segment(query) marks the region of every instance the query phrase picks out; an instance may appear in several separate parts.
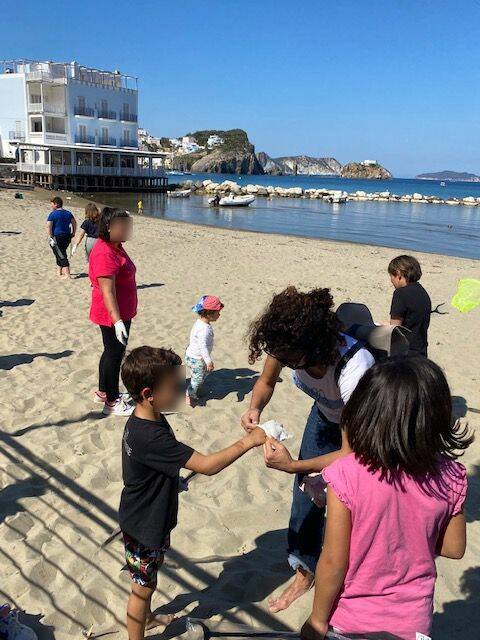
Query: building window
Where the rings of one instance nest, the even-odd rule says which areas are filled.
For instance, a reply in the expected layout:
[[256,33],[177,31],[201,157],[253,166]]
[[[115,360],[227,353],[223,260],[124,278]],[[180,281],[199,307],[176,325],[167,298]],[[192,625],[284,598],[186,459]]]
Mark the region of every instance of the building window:
[[78,134],[79,140],[80,142],[85,141],[86,141],[87,135],[86,125],[79,125],[78,130]]
[[78,99],[78,105],[79,109],[85,109],[86,105],[86,101],[84,96],[78,96],[77,101]]
[[43,131],[42,123],[42,119],[40,118],[32,118],[31,121],[31,132],[34,133],[39,133]]
[[130,146],[130,130],[126,129],[125,128],[123,135],[123,142],[124,146]]
[[101,144],[108,145],[109,137],[109,132],[107,127],[102,127],[101,132]]

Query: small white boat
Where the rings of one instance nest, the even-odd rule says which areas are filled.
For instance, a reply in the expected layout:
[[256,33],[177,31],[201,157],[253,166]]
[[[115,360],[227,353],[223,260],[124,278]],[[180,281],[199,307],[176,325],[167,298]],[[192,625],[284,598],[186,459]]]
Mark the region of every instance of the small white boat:
[[251,195],[246,195],[240,196],[231,195],[220,198],[217,202],[217,198],[210,198],[208,201],[210,205],[219,206],[247,206],[251,204],[255,200],[255,196]]
[[440,187],[441,186],[445,187],[446,186],[446,182],[445,181],[441,181],[440,183]]
[[168,197],[177,198],[187,198],[191,195],[191,191],[192,190],[189,189],[185,190],[180,190],[168,191],[167,193]]

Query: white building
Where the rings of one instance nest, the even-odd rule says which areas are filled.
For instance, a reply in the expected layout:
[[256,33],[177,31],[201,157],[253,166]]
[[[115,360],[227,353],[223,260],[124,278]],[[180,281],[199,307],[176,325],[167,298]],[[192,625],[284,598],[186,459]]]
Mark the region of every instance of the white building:
[[365,160],[361,162],[362,165],[367,166],[374,166],[378,164],[379,163],[375,160]]
[[67,63],[15,60],[0,62],[0,151],[3,156],[17,157],[17,169],[22,173],[57,175],[76,174],[96,176],[136,176],[138,170],[145,177],[145,157],[138,156],[138,98],[137,79],[115,71],[102,71],[80,65],[75,62]]
[[224,140],[219,136],[217,134],[214,134],[210,135],[207,141],[207,147],[212,147],[217,146],[223,144]]

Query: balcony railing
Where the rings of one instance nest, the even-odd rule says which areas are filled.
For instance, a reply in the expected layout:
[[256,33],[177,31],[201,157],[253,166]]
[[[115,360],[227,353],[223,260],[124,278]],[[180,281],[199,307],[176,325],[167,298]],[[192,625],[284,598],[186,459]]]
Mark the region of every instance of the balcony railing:
[[117,114],[115,111],[103,110],[99,110],[98,113],[98,118],[102,119],[115,120],[117,119]]
[[121,139],[120,144],[119,146],[124,147],[134,148],[138,148],[138,140],[126,139]]
[[94,136],[84,135],[75,135],[75,143],[80,144],[87,144],[94,145],[95,143],[95,138]]
[[94,117],[94,109],[89,107],[78,106],[74,106],[74,115],[79,116],[90,117]]
[[43,103],[29,103],[28,108],[29,112],[34,113],[41,113],[41,112],[58,114],[61,115],[65,115],[66,111],[65,105],[56,104],[45,102]]
[[63,84],[67,83],[66,77],[62,75],[55,75],[50,72],[42,71],[35,71],[26,73],[26,79],[29,83],[30,81],[51,82]]
[[80,166],[74,165],[54,165],[35,163],[17,163],[16,167],[18,171],[33,173],[49,174],[56,175],[85,175],[108,176],[135,177],[165,177],[166,175],[164,170],[160,168],[151,168],[135,167],[129,168],[121,167],[103,167],[87,165]]
[[136,123],[138,120],[138,116],[135,114],[122,112],[121,114],[120,112],[120,120],[125,122],[129,122]]
[[104,146],[116,146],[117,143],[116,138],[110,137],[101,137],[99,140],[99,145]]
[[25,132],[23,132],[9,131],[9,140],[16,140],[22,142],[26,140]]

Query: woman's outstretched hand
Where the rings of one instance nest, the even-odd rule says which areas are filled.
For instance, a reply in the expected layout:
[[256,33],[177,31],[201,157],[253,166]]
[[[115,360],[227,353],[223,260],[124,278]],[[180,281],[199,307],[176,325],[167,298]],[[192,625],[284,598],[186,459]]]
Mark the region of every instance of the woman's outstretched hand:
[[261,413],[259,409],[249,409],[242,415],[241,419],[241,423],[246,432],[250,432],[257,427],[258,427]]
[[323,640],[328,632],[328,624],[315,622],[310,618],[303,624],[300,634],[301,640]]
[[264,446],[264,457],[266,466],[272,468],[290,473],[294,473],[293,466],[293,460],[291,454],[285,446],[273,438],[268,438]]

